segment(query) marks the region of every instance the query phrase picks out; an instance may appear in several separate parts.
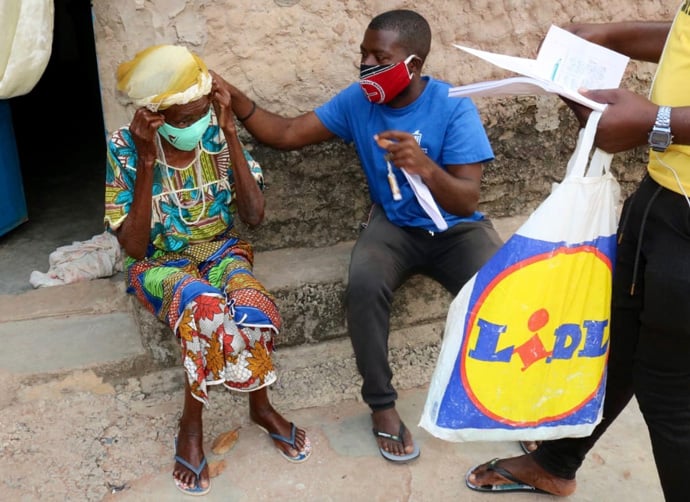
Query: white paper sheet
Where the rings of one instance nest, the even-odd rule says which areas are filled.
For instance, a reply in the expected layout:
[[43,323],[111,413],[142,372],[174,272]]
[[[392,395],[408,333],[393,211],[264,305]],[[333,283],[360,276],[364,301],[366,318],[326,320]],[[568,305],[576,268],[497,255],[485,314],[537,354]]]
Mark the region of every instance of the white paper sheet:
[[470,96],[530,95],[555,93],[596,110],[603,110],[606,106],[595,102],[579,94],[578,89],[582,88],[593,89],[615,88],[619,86],[629,59],[628,57],[583,39],[559,27],[551,26],[542,44],[536,59],[524,58],[493,53],[455,44],[457,48],[507,70],[520,74],[523,76],[470,84],[451,88],[448,95],[453,97]]
[[431,194],[429,189],[418,174],[409,174],[403,167],[401,170],[410,184],[418,201],[427,214],[432,220],[440,231],[447,230],[448,226]]

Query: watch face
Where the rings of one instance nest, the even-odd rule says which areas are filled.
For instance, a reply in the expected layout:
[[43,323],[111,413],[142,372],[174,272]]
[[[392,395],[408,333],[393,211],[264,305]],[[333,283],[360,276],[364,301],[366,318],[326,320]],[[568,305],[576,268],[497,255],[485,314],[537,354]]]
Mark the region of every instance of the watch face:
[[656,146],[657,147],[666,147],[670,145],[671,141],[671,136],[669,132],[658,131],[652,130],[649,135],[649,143],[652,147]]
[[666,132],[656,131],[652,131],[649,135],[649,141],[650,143],[661,144],[668,142],[669,138],[670,135]]

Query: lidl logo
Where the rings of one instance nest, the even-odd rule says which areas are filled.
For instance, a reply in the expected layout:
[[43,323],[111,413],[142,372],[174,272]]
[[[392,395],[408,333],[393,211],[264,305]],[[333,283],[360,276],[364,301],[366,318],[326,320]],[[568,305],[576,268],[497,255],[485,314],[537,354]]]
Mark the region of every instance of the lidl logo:
[[468,400],[487,417],[507,425],[534,426],[573,414],[585,406],[599,391],[603,380],[608,347],[612,265],[608,256],[593,245],[580,245],[571,247],[565,246],[518,260],[489,279],[481,291],[468,315],[459,364],[460,375]]

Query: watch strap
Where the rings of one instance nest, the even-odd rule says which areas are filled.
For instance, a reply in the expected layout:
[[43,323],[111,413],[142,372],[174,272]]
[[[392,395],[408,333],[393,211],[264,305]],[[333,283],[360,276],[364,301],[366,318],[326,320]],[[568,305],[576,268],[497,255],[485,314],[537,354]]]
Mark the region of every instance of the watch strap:
[[654,126],[659,128],[663,128],[665,129],[670,128],[671,111],[671,107],[667,106],[659,106],[656,119]]
[[648,143],[652,150],[659,152],[663,152],[671,145],[673,136],[672,136],[670,124],[671,120],[671,107],[667,106],[659,106],[655,122],[648,136]]

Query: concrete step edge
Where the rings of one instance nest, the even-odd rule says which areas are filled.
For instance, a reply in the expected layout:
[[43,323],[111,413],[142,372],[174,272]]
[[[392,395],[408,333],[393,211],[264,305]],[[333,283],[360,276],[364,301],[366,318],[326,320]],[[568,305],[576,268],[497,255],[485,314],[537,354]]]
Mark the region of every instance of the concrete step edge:
[[[282,410],[300,409],[316,406],[323,406],[349,399],[359,399],[361,383],[349,339],[344,338],[315,344],[277,349],[274,358],[278,379],[270,390],[272,402]],[[163,391],[181,391],[184,382],[183,369],[179,365],[163,367],[152,363],[151,358],[140,354],[118,360],[111,358],[107,363],[78,366],[47,372],[27,372],[15,373],[0,371],[8,383],[9,391],[0,402],[20,398],[19,394],[36,393],[31,388],[58,387],[66,391],[73,382],[85,381],[85,375],[92,375],[87,380],[90,386],[104,385],[136,389],[145,394]],[[442,337],[443,322],[438,321],[392,331],[390,338],[390,363],[394,373],[394,383],[399,390],[415,388],[428,383],[434,368]]]
[[[119,312],[127,312],[130,308],[122,276],[120,272],[112,277],[57,286],[35,289],[14,295],[10,294],[0,295],[0,322],[15,321],[54,317]],[[319,283],[339,281],[345,282],[350,252],[354,241],[346,241],[331,246],[316,248],[287,248],[269,251],[257,252],[255,256],[255,272],[269,290],[285,288],[295,284]],[[506,239],[527,219],[525,215],[492,220],[500,236]]]

